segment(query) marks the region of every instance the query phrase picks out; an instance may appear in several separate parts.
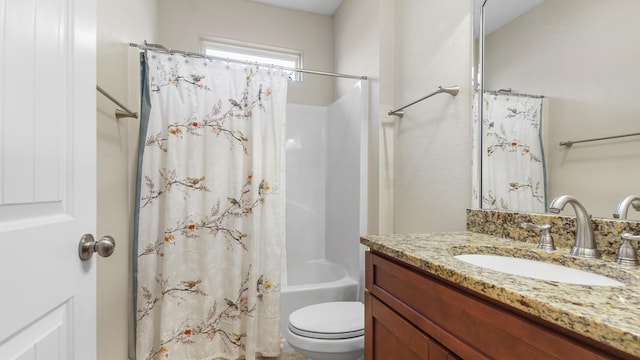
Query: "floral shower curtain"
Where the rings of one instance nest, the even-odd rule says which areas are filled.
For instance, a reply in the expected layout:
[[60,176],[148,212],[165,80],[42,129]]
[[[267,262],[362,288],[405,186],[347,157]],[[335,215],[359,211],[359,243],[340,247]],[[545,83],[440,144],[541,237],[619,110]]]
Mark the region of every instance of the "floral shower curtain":
[[142,58],[143,102],[134,248],[136,341],[137,359],[235,359],[277,355],[280,350],[279,286],[284,258],[284,148],[287,77],[283,72],[249,66],[222,64],[179,55],[148,51]]
[[[546,176],[541,133],[542,107],[542,98],[523,95],[510,95],[485,92],[483,98],[482,141],[482,171],[481,175],[482,183],[481,195],[478,188],[473,189],[474,197],[481,196],[483,209],[512,210],[531,212],[546,212]],[[478,126],[474,126],[474,148],[478,151],[480,138],[477,132]],[[478,121],[478,116],[474,116],[474,121]],[[478,183],[474,180],[474,186]]]

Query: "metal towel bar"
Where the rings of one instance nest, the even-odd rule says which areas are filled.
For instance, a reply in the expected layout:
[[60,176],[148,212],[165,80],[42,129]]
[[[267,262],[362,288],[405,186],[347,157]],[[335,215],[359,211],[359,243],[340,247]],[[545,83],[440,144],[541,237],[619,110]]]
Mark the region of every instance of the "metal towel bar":
[[457,95],[459,91],[459,86],[455,85],[457,86],[445,87],[439,86],[436,91],[423,97],[395,110],[390,110],[387,115],[392,115],[400,117],[404,116],[404,111],[401,111],[404,109],[424,100],[437,94],[442,93],[447,93],[453,96]]
[[639,136],[640,134],[640,133],[630,133],[632,134],[627,134],[619,135],[604,137],[588,139],[583,140],[571,141],[572,140],[566,141],[562,141],[558,144],[561,146],[564,146],[568,148],[572,147],[574,144],[588,142],[605,140],[612,139],[627,137],[634,136]]
[[120,102],[107,92],[98,85],[96,87],[97,91],[104,95],[106,97],[121,108],[115,110],[115,116],[117,119],[124,118],[138,118],[138,114],[130,110]]

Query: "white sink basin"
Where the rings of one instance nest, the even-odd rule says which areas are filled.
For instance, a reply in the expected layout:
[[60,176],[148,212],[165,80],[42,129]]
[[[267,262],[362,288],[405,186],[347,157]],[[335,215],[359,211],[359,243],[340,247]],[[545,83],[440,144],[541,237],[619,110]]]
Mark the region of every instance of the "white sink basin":
[[543,280],[572,284],[596,286],[625,286],[625,284],[614,279],[601,275],[560,265],[525,259],[504,256],[480,254],[462,254],[454,257],[460,260],[481,267],[505,273]]

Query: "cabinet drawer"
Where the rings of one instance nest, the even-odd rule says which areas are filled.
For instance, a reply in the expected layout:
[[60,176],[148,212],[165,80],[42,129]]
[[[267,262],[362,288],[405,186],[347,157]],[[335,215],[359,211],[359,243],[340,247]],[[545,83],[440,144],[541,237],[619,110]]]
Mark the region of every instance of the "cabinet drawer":
[[501,307],[475,295],[468,291],[460,289],[440,279],[374,253],[367,253],[366,287],[372,294],[438,342],[464,359],[611,359],[615,357],[581,341],[539,324],[516,313]]

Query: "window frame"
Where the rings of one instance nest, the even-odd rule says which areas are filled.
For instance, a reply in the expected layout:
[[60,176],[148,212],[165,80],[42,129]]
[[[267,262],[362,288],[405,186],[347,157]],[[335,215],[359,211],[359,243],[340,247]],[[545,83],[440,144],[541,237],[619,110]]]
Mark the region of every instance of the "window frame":
[[[267,45],[234,40],[208,36],[200,36],[199,42],[200,44],[200,50],[202,54],[209,55],[207,50],[221,51],[233,54],[228,58],[234,60],[245,61],[241,56],[253,56],[265,58],[258,63],[271,64],[269,59],[292,62],[294,66],[286,66],[284,67],[303,68],[303,55],[301,50],[297,50]],[[303,78],[302,73],[297,71],[284,71],[290,73],[289,80],[293,81],[302,82]],[[274,65],[276,69],[282,65]],[[212,55],[216,57],[223,57],[225,56]]]

